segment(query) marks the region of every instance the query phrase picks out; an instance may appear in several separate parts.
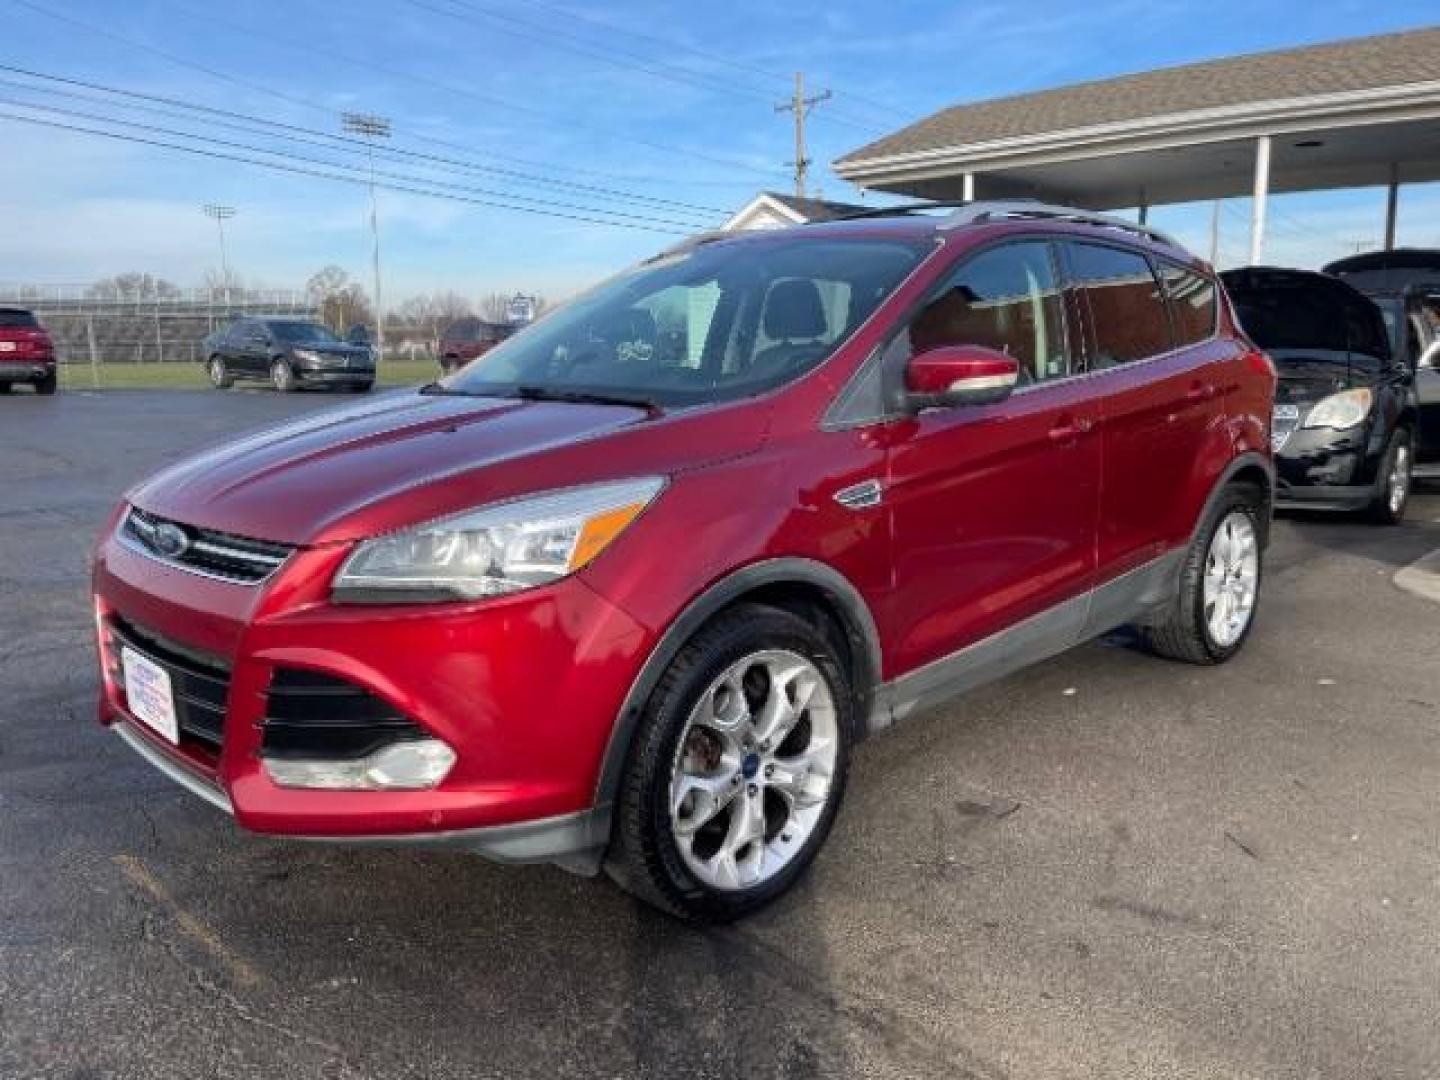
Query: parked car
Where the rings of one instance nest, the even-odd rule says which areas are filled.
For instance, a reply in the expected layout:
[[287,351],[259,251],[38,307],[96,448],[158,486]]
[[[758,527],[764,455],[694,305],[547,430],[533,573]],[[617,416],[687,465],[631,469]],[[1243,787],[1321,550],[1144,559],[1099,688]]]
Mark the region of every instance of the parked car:
[[1380,309],[1350,285],[1324,273],[1279,268],[1253,267],[1221,274],[1244,330],[1273,359],[1280,375],[1273,420],[1277,507],[1367,512],[1376,522],[1394,524],[1402,520],[1410,495],[1418,407],[1411,368],[1393,356],[1390,336]]
[[203,340],[203,351],[211,384],[218,389],[227,389],[238,379],[267,380],[279,391],[286,392],[308,387],[337,388],[363,392],[372,388],[376,373],[373,351],[368,345],[343,342],[325,326],[316,323],[282,318],[242,318]]
[[[947,217],[903,213],[693,242],[608,282],[442,382],[357,409],[310,416],[176,465],[130,491],[98,547],[94,579],[105,722],[163,772],[261,834],[461,846],[503,861],[552,861],[590,874],[603,867],[635,894],[690,920],[734,919],[787,890],[819,850],[837,815],[855,742],[912,712],[1130,622],[1160,655],[1198,664],[1223,663],[1243,647],[1255,616],[1273,492],[1269,425],[1275,377],[1270,361],[1239,333],[1211,271],[1169,240],[1124,222],[1028,204],[968,204]],[[684,326],[686,349],[661,347],[673,326]]]
[[485,353],[514,334],[515,327],[505,324],[498,324],[475,318],[465,318],[451,324],[442,332],[440,343],[440,365],[443,372],[449,374]]
[[30,310],[0,306],[0,394],[8,394],[16,384],[30,384],[38,394],[53,395],[57,387],[57,365],[52,339]]
[[1349,283],[1380,305],[1390,329],[1394,354],[1414,369],[1418,412],[1414,472],[1417,477],[1440,478],[1440,249],[1397,249],[1357,255],[1328,264],[1325,271]]

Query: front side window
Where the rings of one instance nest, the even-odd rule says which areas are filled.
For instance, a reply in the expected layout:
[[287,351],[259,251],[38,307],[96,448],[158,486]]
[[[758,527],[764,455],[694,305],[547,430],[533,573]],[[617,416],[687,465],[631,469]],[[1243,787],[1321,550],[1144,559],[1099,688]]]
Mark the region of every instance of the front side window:
[[1160,267],[1179,345],[1183,346],[1205,341],[1214,334],[1216,325],[1217,295],[1215,282],[1205,275],[1174,263],[1161,262]]
[[963,261],[910,324],[910,345],[913,353],[950,345],[979,345],[1005,353],[1019,362],[1021,384],[1061,377],[1069,373],[1062,302],[1052,262],[1050,245],[1046,241],[1016,242],[987,250]]
[[275,338],[286,343],[335,343],[339,341],[338,337],[327,328],[319,324],[304,322],[290,322],[276,321],[268,324],[269,329]]
[[33,314],[27,310],[13,309],[0,309],[0,327],[9,328],[37,328],[38,324]]
[[509,396],[539,391],[623,395],[673,407],[732,400],[782,386],[823,363],[933,249],[929,244],[891,239],[859,239],[797,235],[783,238],[748,238],[715,242],[650,261],[590,291],[500,344],[477,361],[439,384],[438,392]]
[[1089,309],[1095,353],[1090,366],[1095,369],[1105,369],[1157,355],[1172,349],[1169,319],[1159,286],[1145,257],[1137,252],[1104,245],[1073,242],[1067,244],[1071,274]]

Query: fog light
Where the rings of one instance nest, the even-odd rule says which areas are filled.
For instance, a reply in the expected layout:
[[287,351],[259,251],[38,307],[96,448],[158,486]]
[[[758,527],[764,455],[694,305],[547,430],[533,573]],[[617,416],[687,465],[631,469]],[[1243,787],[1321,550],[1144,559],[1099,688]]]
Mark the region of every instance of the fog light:
[[340,790],[413,790],[433,788],[443,780],[455,763],[457,754],[447,745],[436,738],[393,743],[357,760],[316,760],[264,758],[264,766],[271,780],[280,787]]

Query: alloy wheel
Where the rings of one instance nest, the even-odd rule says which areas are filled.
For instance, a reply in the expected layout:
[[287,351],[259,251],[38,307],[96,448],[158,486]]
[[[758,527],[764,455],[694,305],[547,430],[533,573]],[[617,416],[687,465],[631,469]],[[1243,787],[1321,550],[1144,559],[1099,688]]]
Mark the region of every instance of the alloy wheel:
[[755,652],[728,666],[709,686],[692,709],[677,749],[670,789],[670,823],[673,837],[687,869],[704,884],[723,892],[747,889],[771,879],[793,860],[820,821],[832,793],[838,749],[837,711],[830,687],[815,663],[788,649]]
[[1203,580],[1203,616],[1210,635],[1216,645],[1226,649],[1240,640],[1253,616],[1259,581],[1259,551],[1255,526],[1250,516],[1236,509],[1222,519],[1214,533],[1206,556]]

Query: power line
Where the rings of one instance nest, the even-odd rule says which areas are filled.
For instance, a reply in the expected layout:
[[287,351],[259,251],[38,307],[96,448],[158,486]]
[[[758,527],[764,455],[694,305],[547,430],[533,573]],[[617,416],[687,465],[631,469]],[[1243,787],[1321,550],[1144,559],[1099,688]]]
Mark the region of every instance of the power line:
[[[428,86],[450,95],[465,97],[484,104],[531,115],[549,126],[586,131],[601,138],[624,140],[662,153],[690,157],[733,169],[741,169],[761,175],[771,175],[771,171],[738,160],[725,158],[689,148],[673,146],[591,124],[559,120],[544,110],[521,102],[499,97],[417,73],[404,71],[363,58],[352,56],[329,48],[321,51],[320,55],[359,67],[369,73],[380,72],[394,78]],[[213,23],[293,51],[300,51],[313,60],[316,49],[295,39],[267,33],[172,0],[172,6],[193,18]],[[45,11],[30,0],[11,0],[36,10]],[[325,108],[308,102],[311,108]],[[146,46],[130,42],[137,47]]]
[[[788,81],[791,76],[787,73],[726,56],[646,32],[620,27],[584,12],[574,11],[544,0],[524,0],[529,6],[543,8],[567,19],[583,21],[614,33],[654,43],[669,51],[683,51],[718,65],[762,76],[768,79]],[[909,117],[909,113],[852,91],[837,91],[837,96],[865,105],[873,110],[903,119]]]
[[[289,173],[363,186],[369,182],[363,176],[312,168],[280,161],[267,161],[246,156],[37,117],[0,111],[0,119],[47,128],[91,135],[119,141],[174,150],[212,159],[243,163]],[[659,222],[655,224],[610,220],[598,217],[463,195],[433,189],[446,186],[419,178],[408,178],[411,182],[376,181],[376,188],[473,205],[483,206],[597,225],[634,229],[670,235],[685,235],[689,227],[671,228]],[[343,165],[319,162],[330,167],[344,169]],[[20,107],[34,109],[43,107],[19,103]],[[282,158],[287,156],[261,150]],[[431,187],[417,186],[430,183]]]
[[[138,92],[74,78],[44,73],[0,63],[0,70],[22,75],[28,78],[96,91],[100,93],[165,106],[161,109],[148,105],[122,104],[117,106],[134,111],[188,120],[190,113],[202,114],[207,122],[219,128],[289,140],[304,145],[359,150],[364,146],[359,140],[311,128],[191,103],[159,95]],[[725,209],[621,191],[601,186],[553,179],[496,166],[492,166],[396,147],[379,148],[383,156],[419,161],[461,171],[515,178],[530,183],[599,197],[716,214],[729,213]],[[107,106],[115,104],[102,98],[0,78],[0,85]]]
[[[740,93],[768,101],[772,95],[770,91],[694,71],[669,62],[655,60],[632,51],[623,52],[610,48],[597,48],[593,42],[566,29],[541,25],[492,8],[461,0],[442,0],[453,6],[444,7],[432,0],[406,0],[411,6],[476,25],[479,18],[500,24],[502,31],[557,49],[592,58],[621,69],[641,72],[652,77],[723,93]],[[835,121],[871,134],[876,132],[876,123],[831,114]]]
[[[356,171],[358,167],[341,162],[312,158],[290,152],[184,131],[98,114],[46,105],[42,105],[0,97],[0,103],[93,121],[118,125],[152,133],[181,138],[310,164]],[[432,186],[544,206],[553,206],[586,213],[607,215],[611,217],[678,226],[689,229],[704,228],[705,223],[635,214],[627,211],[573,204],[516,194],[510,192],[458,184],[430,178],[378,170],[375,175],[408,183],[415,182],[428,184]]]

